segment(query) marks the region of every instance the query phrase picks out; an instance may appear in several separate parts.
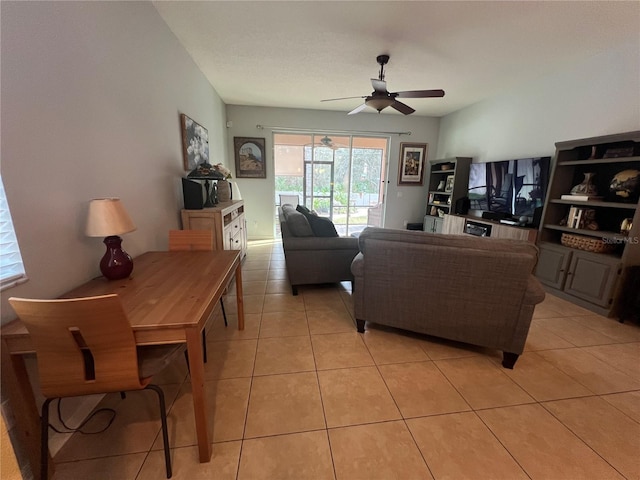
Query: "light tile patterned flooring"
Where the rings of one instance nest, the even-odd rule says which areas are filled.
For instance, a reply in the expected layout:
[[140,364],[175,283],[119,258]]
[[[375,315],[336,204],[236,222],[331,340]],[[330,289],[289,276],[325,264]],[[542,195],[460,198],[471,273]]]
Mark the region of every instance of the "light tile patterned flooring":
[[[243,270],[247,329],[238,332],[233,293],[225,299],[230,324],[226,329],[218,310],[207,327],[209,360],[205,368],[213,444],[211,463],[198,464],[189,380],[183,361],[172,366],[155,381],[162,384],[168,400],[174,479],[311,479],[407,479],[640,479],[640,327],[604,318],[550,295],[537,307],[525,350],[512,371],[500,367],[502,353],[369,325],[364,336],[355,332],[350,284],[301,288],[299,297],[290,295],[281,243],[257,242],[251,244]],[[141,391],[121,400],[118,394],[106,396],[101,405],[117,410],[116,422],[101,435],[73,435],[56,456],[57,479],[165,479],[155,396]]]

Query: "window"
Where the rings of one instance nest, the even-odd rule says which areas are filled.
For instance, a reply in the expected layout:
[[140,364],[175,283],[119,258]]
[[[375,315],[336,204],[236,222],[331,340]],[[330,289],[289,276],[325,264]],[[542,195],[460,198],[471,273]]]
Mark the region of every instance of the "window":
[[11,217],[1,176],[0,177],[0,291],[14,286],[27,280],[17,240],[15,234]]
[[[388,146],[388,138],[371,136],[356,136],[348,133],[327,135],[323,133],[274,133],[274,149],[276,206],[280,203],[279,199],[280,195],[297,196],[303,205],[316,211],[319,215],[331,218],[339,234],[346,235],[362,231],[366,226],[381,226],[384,194],[384,179]],[[280,225],[276,222],[276,228]]]

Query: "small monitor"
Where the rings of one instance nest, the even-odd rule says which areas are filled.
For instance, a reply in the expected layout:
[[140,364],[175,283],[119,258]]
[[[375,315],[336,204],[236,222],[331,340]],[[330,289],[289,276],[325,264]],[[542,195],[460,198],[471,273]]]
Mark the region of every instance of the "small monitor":
[[204,192],[203,185],[199,182],[183,178],[182,179],[182,183],[184,203],[184,209],[197,210],[203,209],[204,199]]

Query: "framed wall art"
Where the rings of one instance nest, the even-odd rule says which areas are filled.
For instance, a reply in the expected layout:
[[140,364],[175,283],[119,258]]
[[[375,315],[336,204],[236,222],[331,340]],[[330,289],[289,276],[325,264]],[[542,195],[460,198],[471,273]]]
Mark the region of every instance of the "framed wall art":
[[209,150],[208,133],[207,129],[203,127],[185,114],[181,114],[182,139],[183,147],[184,169],[187,171],[192,171],[198,165],[205,162],[209,163]]
[[265,138],[234,137],[234,145],[236,176],[238,178],[266,178]]
[[454,187],[455,176],[454,175],[450,175],[446,177],[445,192],[451,193],[453,191]]
[[399,170],[398,181],[398,185],[414,185],[419,186],[423,185],[424,169],[427,153],[428,144],[408,143],[401,143],[400,148]]

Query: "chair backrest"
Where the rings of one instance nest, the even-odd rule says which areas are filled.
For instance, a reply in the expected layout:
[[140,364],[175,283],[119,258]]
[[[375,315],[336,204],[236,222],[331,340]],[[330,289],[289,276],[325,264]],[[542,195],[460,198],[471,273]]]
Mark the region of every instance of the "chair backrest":
[[208,251],[213,250],[213,235],[211,230],[169,230],[169,251]]
[[285,204],[290,204],[295,207],[299,204],[299,196],[297,195],[288,195],[280,194],[279,196],[280,202],[280,206],[284,205]]
[[142,389],[149,382],[139,378],[138,359],[133,331],[118,296],[110,295],[69,299],[45,300],[10,298],[10,303],[28,330],[36,352],[39,377],[43,395],[48,398]]

